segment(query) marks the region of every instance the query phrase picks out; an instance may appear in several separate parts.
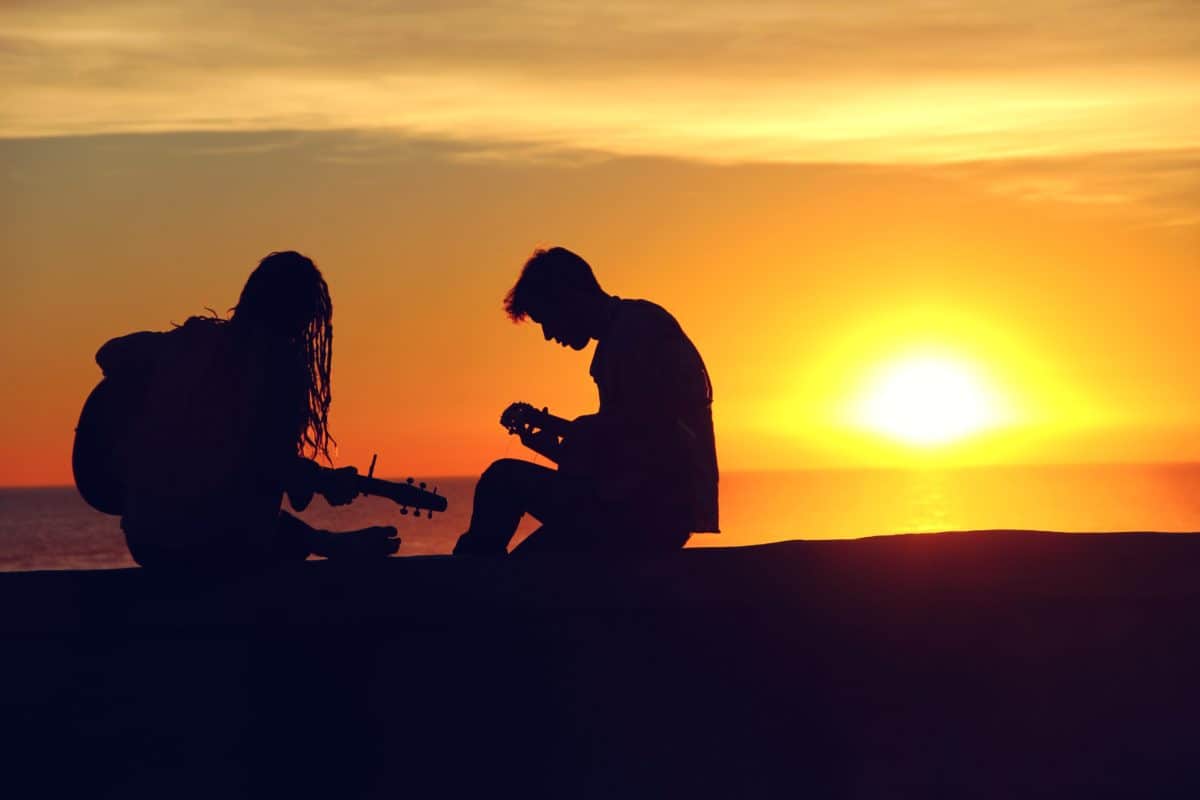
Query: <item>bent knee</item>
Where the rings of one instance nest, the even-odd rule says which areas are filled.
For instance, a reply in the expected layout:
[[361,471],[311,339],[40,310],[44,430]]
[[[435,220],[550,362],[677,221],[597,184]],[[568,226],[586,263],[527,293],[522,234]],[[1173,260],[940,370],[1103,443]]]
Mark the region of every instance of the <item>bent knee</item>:
[[480,477],[477,487],[485,491],[524,492],[543,486],[548,477],[556,474],[554,470],[531,462],[518,459],[504,458],[493,462]]
[[530,463],[519,459],[509,458],[495,460],[481,475],[479,480],[494,480],[498,478],[502,479],[522,472],[526,466],[537,466]]

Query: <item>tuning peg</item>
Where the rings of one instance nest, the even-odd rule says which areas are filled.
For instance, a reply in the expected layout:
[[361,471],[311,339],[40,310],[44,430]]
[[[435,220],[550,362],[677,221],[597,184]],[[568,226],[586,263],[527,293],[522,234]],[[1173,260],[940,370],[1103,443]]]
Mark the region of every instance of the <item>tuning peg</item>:
[[426,488],[426,483],[422,481],[418,485],[419,488],[423,490]]
[[401,515],[403,515],[407,516],[409,513],[407,507],[402,507],[401,512],[400,510]]
[[414,483],[414,478],[410,476],[406,479],[406,483],[410,484],[410,485]]
[[436,486],[431,490],[432,492],[432,494],[437,495],[438,491],[438,487]]
[[427,513],[427,517],[428,519],[432,519],[433,511],[431,510],[430,509]]

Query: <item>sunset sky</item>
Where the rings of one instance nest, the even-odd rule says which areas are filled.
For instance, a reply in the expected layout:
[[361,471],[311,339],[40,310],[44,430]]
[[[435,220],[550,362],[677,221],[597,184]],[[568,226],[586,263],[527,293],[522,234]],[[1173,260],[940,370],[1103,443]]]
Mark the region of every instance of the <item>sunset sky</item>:
[[231,306],[252,266],[270,250],[298,249],[318,262],[331,286],[335,311],[333,432],[341,443],[339,463],[364,465],[378,451],[381,474],[470,474],[519,449],[496,422],[508,402],[525,399],[571,417],[596,407],[586,353],[546,345],[536,327],[510,324],[500,302],[532,247],[563,244],[590,260],[607,292],[655,300],[674,313],[704,355],[713,378],[719,455],[724,469],[1018,462],[1200,460],[1200,372],[1194,367],[1200,288],[1200,14],[1197,2],[718,2],[488,3],[96,2],[41,0],[0,4],[0,245],[9,297],[0,325],[5,390],[0,425],[0,485],[69,483],[71,434],[83,399],[100,376],[92,355],[107,338]]

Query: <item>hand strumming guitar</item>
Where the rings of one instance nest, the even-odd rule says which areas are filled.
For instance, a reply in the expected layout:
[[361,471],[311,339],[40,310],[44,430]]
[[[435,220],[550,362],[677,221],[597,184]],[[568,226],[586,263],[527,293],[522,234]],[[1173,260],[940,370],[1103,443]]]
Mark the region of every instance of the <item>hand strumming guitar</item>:
[[349,504],[361,494],[358,487],[358,469],[352,466],[334,469],[322,469],[321,484],[317,491],[324,496],[327,502],[332,506],[339,506]]
[[513,434],[518,436],[522,444],[557,464],[562,459],[562,437],[566,435],[570,425],[568,421],[550,415],[547,408],[538,410],[528,403],[516,402],[507,407],[500,417],[500,424]]
[[630,487],[651,480],[650,473],[637,468],[637,462],[629,457],[629,433],[597,414],[582,415],[572,420],[557,417],[544,408],[538,409],[527,403],[513,403],[501,414],[500,423],[511,433],[519,436],[523,444],[557,464],[560,472],[597,481],[609,493],[620,495]]
[[286,488],[292,507],[298,511],[303,511],[309,504],[314,494],[321,494],[331,506],[347,505],[360,495],[358,470],[352,466],[335,469],[324,467],[310,459],[296,456]]

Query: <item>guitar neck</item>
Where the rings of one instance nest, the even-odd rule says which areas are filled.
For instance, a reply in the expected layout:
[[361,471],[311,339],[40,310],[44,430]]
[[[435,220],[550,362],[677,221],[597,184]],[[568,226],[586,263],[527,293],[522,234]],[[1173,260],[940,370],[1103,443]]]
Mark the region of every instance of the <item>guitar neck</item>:
[[447,509],[447,498],[408,483],[395,482],[367,476],[357,476],[356,487],[361,494],[385,497],[402,506],[424,509],[441,512]]

